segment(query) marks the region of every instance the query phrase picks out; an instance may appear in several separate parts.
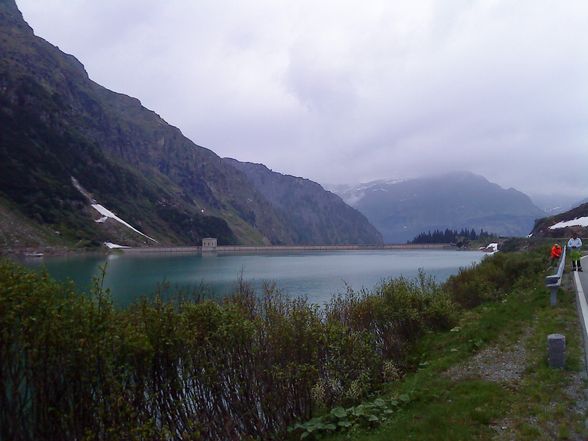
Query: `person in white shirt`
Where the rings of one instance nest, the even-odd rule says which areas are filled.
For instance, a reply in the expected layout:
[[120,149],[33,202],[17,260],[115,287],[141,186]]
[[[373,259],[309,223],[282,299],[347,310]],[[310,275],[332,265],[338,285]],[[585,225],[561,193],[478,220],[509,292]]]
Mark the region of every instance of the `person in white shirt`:
[[580,250],[582,246],[582,240],[578,236],[578,234],[575,230],[572,234],[572,238],[569,239],[567,246],[570,251],[570,255],[572,262],[572,271],[583,271],[581,265],[581,254]]

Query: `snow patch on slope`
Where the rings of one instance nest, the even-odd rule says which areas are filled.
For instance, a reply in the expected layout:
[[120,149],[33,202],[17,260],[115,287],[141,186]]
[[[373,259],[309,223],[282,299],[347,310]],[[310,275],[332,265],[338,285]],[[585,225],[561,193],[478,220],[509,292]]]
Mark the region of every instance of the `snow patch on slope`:
[[484,247],[480,247],[479,249],[484,252],[491,255],[499,251],[498,247],[498,243],[491,243]]
[[577,226],[587,227],[588,225],[588,217],[582,217],[567,221],[562,221],[549,227],[549,229],[553,230],[556,229]]
[[107,220],[104,218],[110,218],[124,225],[139,234],[154,242],[158,243],[157,240],[150,237],[138,230],[128,223],[117,216],[112,212],[103,206],[95,203],[90,205],[100,213],[103,217],[97,220],[97,222],[104,222]]
[[385,180],[379,180],[363,183],[345,188],[341,186],[334,188],[334,192],[342,198],[344,202],[353,207],[357,205],[357,203],[363,199],[368,192],[387,192],[390,190],[389,186],[405,181],[402,179],[387,179]]
[[[112,219],[122,224],[128,228],[150,240],[158,244],[158,241],[143,233],[122,219],[117,216],[112,212],[97,202],[88,191],[83,188],[76,179],[72,175],[71,179],[74,186],[79,192],[87,198],[93,208],[99,212],[103,216],[100,218],[95,220],[96,223],[105,223],[108,219]],[[109,242],[105,242],[105,245],[110,248],[118,248],[125,247],[119,245],[113,244]],[[114,245],[112,247],[107,244]]]
[[104,242],[104,244],[107,248],[112,249],[125,249],[130,248],[127,246],[119,245],[114,243],[108,242]]
[[71,179],[74,186],[82,195],[86,197],[91,204],[92,204],[96,203],[95,199],[92,198],[91,194],[84,189],[79,183],[77,179],[72,176]]

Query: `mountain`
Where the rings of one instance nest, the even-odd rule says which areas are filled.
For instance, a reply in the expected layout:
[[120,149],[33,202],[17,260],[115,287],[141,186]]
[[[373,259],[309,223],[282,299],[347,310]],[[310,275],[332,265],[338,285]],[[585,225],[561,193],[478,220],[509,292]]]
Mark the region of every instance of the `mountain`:
[[[43,238],[49,230],[63,243],[99,244],[105,240],[129,245],[174,245],[197,244],[206,236],[218,237],[220,244],[295,244],[302,240],[300,231],[293,229],[290,221],[255,188],[245,174],[227,163],[209,149],[196,145],[158,115],[142,106],[139,100],[107,89],[92,81],[79,61],[37,36],[24,20],[13,0],[0,0],[0,150],[0,205],[4,213],[15,211],[11,216],[15,219],[22,215],[44,229],[43,234],[29,236]],[[347,237],[344,228],[338,230],[338,241],[352,242],[357,233],[353,229]],[[317,244],[332,240],[331,236],[322,236],[313,230],[312,236]],[[5,238],[17,237],[6,232]]]
[[223,161],[245,174],[255,187],[282,215],[291,230],[295,232],[295,242],[309,244],[313,243],[336,244],[345,243],[370,244],[382,243],[382,236],[367,220],[363,215],[343,202],[341,198],[333,193],[325,190],[317,183],[304,178],[285,175],[272,171],[262,164],[242,162],[227,157]]
[[356,204],[369,192],[385,191],[388,186],[401,182],[403,181],[399,179],[389,179],[387,180],[377,180],[366,183],[362,183],[354,186],[349,184],[335,185],[330,186],[329,189],[340,196],[346,203],[352,206]]
[[556,237],[558,238],[571,236],[572,231],[578,231],[580,236],[584,237],[588,236],[588,203],[584,203],[576,207],[563,213],[553,216],[546,217],[538,220],[537,221],[531,233],[535,237]]
[[579,201],[577,196],[572,196],[565,194],[532,194],[530,196],[534,204],[543,210],[549,215],[555,215],[567,211],[584,203],[588,202],[588,199]]
[[351,188],[339,193],[343,200],[364,214],[371,223],[383,234],[386,243],[405,242],[426,231],[469,228],[480,229],[501,235],[516,236],[527,235],[533,226],[534,220],[546,214],[534,205],[528,196],[514,189],[504,189],[481,176],[466,172],[457,172],[438,176],[406,180],[376,181]]

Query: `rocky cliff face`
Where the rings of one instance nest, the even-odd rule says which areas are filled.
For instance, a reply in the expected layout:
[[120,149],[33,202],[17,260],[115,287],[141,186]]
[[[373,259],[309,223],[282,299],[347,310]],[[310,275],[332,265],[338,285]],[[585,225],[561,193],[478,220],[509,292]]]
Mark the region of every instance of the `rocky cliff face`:
[[400,181],[380,181],[346,189],[340,193],[343,199],[364,214],[373,225],[381,231],[386,242],[404,242],[413,238],[420,233],[428,231],[449,229],[475,228],[502,235],[513,236],[527,235],[533,226],[534,220],[544,215],[543,211],[533,205],[529,197],[514,189],[504,189],[480,176],[465,172],[459,172],[440,176]]
[[580,236],[584,238],[588,237],[588,203],[584,203],[572,209],[554,216],[547,217],[537,220],[531,234],[536,237],[570,238],[573,231],[577,231]]
[[[29,217],[43,224],[50,224],[64,237],[97,241],[122,239],[115,230],[96,223],[97,213],[88,208],[87,199],[72,184],[73,177],[101,204],[161,244],[193,244],[208,236],[219,237],[219,243],[268,244],[298,243],[300,235],[249,181],[245,174],[224,162],[213,152],[190,141],[176,128],[169,125],[155,113],[143,107],[137,99],[110,91],[91,81],[80,62],[35,35],[23,19],[13,0],[0,0],[0,160],[0,195]],[[150,244],[143,236],[123,237],[127,244]],[[314,240],[322,243],[329,238],[313,235]]]
[[225,162],[245,174],[254,186],[272,205],[282,216],[289,227],[295,234],[296,243],[309,244],[315,243],[334,244],[356,243],[361,244],[377,244],[382,242],[382,236],[367,220],[363,215],[343,202],[340,197],[326,190],[315,182],[303,178],[277,173],[260,164],[241,162],[225,157]]

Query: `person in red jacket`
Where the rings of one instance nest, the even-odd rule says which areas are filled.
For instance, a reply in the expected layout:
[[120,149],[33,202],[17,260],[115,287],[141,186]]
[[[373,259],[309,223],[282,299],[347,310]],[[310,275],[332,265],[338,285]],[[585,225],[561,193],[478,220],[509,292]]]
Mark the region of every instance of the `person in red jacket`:
[[550,256],[550,266],[558,261],[562,254],[562,246],[556,243],[552,246]]

